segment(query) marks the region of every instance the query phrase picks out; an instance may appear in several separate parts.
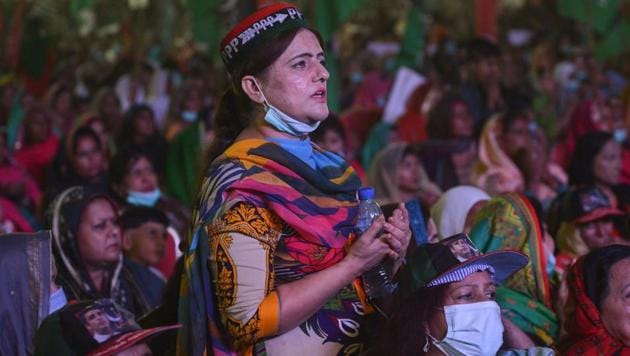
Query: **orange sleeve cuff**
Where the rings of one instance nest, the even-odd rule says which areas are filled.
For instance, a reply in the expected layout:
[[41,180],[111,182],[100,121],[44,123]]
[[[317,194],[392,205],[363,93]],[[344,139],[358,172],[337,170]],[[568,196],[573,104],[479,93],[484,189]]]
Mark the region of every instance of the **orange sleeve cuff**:
[[368,298],[367,294],[364,289],[363,284],[361,277],[356,277],[352,284],[362,305],[364,309],[364,314],[370,314],[372,313],[376,310],[368,300]]
[[259,330],[257,335],[257,339],[268,337],[277,334],[279,319],[279,298],[277,292],[273,291],[265,297],[259,306],[258,312],[259,318]]

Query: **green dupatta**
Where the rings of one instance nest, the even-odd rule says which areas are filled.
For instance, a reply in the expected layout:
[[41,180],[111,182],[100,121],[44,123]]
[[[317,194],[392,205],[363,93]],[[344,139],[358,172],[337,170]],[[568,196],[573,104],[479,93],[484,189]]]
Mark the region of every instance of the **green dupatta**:
[[498,196],[492,199],[476,216],[470,234],[471,239],[484,254],[490,251],[505,249],[514,249],[524,253],[530,257],[530,261],[526,267],[519,271],[503,283],[497,290],[497,301],[502,307],[504,316],[510,320],[528,334],[537,338],[548,346],[554,342],[558,333],[558,321],[551,305],[550,285],[549,278],[546,272],[546,258],[543,246],[543,237],[538,220],[531,205],[523,195],[512,193]]

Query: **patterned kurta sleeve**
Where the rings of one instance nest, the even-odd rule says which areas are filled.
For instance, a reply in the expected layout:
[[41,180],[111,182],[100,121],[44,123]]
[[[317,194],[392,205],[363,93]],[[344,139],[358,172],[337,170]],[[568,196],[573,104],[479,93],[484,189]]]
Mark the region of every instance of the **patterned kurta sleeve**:
[[209,239],[211,254],[209,264],[213,278],[221,321],[232,340],[233,347],[241,351],[251,348],[258,340],[277,334],[279,311],[279,301],[277,293],[274,289],[274,270],[273,266],[275,250],[282,230],[282,223],[273,212],[267,209],[255,206],[249,203],[240,202],[235,204],[218,219],[206,226]]

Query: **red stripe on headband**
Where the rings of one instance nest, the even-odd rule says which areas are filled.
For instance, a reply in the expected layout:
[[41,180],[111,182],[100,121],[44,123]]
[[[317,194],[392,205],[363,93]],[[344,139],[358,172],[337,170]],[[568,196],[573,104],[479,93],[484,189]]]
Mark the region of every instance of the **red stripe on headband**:
[[223,48],[234,38],[249,27],[258,21],[276,12],[289,8],[297,8],[295,5],[281,2],[274,4],[261,8],[240,22],[225,36],[221,42],[221,48]]

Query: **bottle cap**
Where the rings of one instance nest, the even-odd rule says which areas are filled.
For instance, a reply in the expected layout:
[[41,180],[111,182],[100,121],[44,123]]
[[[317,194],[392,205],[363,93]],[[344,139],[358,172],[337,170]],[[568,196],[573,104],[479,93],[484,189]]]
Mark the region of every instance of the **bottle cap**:
[[375,195],[375,192],[373,188],[371,187],[363,187],[358,190],[358,194],[359,200],[365,200],[374,199]]

